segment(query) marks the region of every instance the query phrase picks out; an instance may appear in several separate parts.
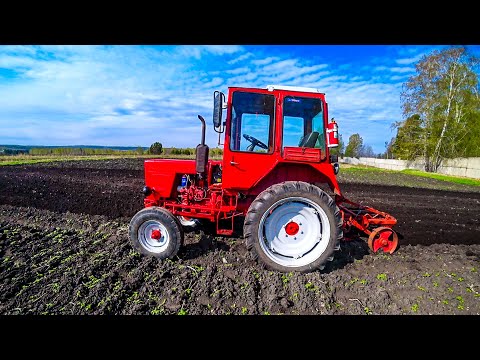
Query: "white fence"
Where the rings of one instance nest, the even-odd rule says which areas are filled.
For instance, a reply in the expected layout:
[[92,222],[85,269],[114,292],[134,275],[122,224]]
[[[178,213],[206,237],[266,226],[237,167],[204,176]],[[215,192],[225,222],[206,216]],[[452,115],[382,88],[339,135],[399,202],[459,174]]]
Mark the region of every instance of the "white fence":
[[[471,158],[464,158],[448,159],[444,160],[442,164],[436,172],[442,174],[467,177],[471,178],[480,179],[480,157],[473,157]],[[364,165],[393,170],[415,169],[420,170],[424,170],[424,160],[419,160],[411,161],[391,159],[387,159],[367,158],[363,157],[359,158],[353,158],[346,157],[342,158],[339,158],[339,162],[355,165]]]

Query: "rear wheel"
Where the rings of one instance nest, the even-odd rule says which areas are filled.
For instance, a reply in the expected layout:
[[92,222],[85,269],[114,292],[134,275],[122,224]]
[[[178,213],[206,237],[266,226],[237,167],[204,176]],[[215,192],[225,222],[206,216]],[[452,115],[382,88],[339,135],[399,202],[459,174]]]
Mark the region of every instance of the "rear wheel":
[[244,234],[247,248],[253,252],[254,256],[269,268],[283,272],[297,271],[302,272],[309,272],[319,269],[323,269],[327,261],[332,261],[334,252],[339,249],[339,241],[343,236],[341,214],[333,199],[321,189],[308,183],[296,181],[288,181],[283,183],[271,186],[257,196],[250,206],[245,219],[244,228]]
[[156,207],[148,207],[137,212],[131,220],[129,226],[129,236],[134,248],[142,254],[155,257],[161,259],[172,258],[177,254],[184,240],[184,233],[181,225],[178,219],[170,212],[164,208]]

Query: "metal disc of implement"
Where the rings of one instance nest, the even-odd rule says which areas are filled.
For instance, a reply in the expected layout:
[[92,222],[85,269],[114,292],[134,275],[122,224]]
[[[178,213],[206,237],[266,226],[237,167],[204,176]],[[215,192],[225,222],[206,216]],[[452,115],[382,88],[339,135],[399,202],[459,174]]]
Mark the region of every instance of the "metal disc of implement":
[[391,228],[387,227],[378,227],[372,231],[368,239],[368,246],[375,254],[379,249],[383,249],[384,253],[388,253],[392,254],[396,249],[398,245],[398,235]]

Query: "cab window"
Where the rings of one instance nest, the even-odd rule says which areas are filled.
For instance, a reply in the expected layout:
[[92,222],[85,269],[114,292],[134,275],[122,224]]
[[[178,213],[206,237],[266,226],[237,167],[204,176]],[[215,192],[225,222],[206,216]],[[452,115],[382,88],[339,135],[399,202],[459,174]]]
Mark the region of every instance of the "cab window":
[[273,150],[274,109],[275,102],[273,95],[237,91],[232,94],[232,119],[230,133],[230,150],[235,151],[242,151],[260,153],[271,153]]
[[317,98],[312,98],[292,96],[285,96],[283,103],[283,146],[320,148],[323,154],[325,154],[325,136],[323,110],[322,100]]

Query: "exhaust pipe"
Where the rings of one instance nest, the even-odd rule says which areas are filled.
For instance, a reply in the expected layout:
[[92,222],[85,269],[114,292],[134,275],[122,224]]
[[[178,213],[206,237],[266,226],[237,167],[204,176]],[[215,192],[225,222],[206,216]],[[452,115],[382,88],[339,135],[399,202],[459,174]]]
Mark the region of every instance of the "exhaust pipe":
[[205,144],[205,140],[206,124],[204,118],[200,115],[197,116],[202,123],[202,135],[201,142],[196,148],[196,172],[203,177],[207,169],[208,160],[209,154],[209,147]]
[[206,126],[205,119],[200,115],[198,115],[198,117],[202,123],[202,130],[201,145],[205,145],[205,138]]

